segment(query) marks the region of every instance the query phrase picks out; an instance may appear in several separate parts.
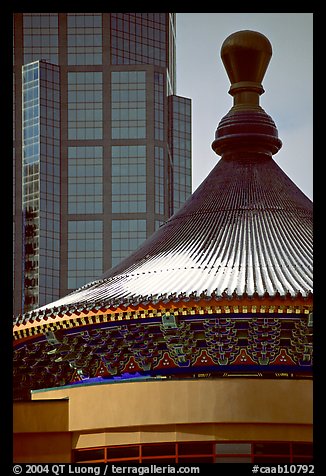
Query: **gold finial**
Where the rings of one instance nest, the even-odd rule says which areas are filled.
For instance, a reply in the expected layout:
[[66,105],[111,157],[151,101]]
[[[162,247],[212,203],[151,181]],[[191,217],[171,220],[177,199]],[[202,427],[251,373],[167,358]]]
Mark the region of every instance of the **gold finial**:
[[238,154],[257,153],[261,155],[271,155],[277,153],[283,144],[278,137],[278,132],[273,120],[262,108],[259,104],[259,96],[265,92],[261,84],[272,55],[272,48],[270,42],[263,34],[248,30],[232,33],[223,43],[221,50],[221,57],[231,83],[229,92],[234,98],[234,103],[227,115],[222,118],[215,132],[215,139],[211,145],[216,154],[231,158]]
[[234,98],[234,104],[233,109],[260,109],[259,102],[259,96],[265,92],[261,84],[272,55],[272,46],[268,39],[261,33],[249,30],[244,30],[233,33],[225,39],[221,48],[221,57],[231,83],[229,92]]

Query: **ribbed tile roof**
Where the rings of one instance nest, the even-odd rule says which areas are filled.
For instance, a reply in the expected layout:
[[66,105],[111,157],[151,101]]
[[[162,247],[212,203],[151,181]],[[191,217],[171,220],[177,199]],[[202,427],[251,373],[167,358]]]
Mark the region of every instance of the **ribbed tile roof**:
[[312,203],[270,157],[249,157],[231,160],[221,159],[206,179],[177,214],[172,217],[134,253],[120,264],[106,273],[101,280],[88,284],[56,302],[41,309],[63,306],[86,307],[101,303],[105,305],[123,303],[151,302],[178,297],[182,299],[201,295],[218,297],[226,294],[238,297],[245,295],[272,296],[277,295],[306,296],[312,292]]

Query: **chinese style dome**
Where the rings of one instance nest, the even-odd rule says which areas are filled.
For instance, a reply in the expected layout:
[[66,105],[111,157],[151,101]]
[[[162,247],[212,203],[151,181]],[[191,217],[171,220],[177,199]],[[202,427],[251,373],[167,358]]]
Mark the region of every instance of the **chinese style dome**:
[[[234,98],[234,105],[218,125],[212,147],[221,158],[209,175],[181,208],[132,254],[97,280],[50,304],[17,318],[14,326],[17,348],[26,353],[33,340],[41,347],[43,341],[47,346],[68,344],[68,330],[74,327],[75,337],[78,328],[87,343],[101,342],[102,349],[108,336],[119,344],[123,338],[130,338],[129,355],[136,371],[163,372],[165,358],[172,375],[181,369],[192,373],[207,360],[209,369],[228,371],[244,362],[254,369],[274,370],[283,363],[288,369],[311,368],[311,337],[309,317],[312,309],[312,203],[274,161],[272,157],[282,146],[273,119],[259,106],[259,97],[264,91],[261,83],[272,54],[271,44],[265,36],[256,32],[245,30],[230,35],[222,45],[221,56],[231,83],[229,92]],[[110,360],[107,349],[97,353],[97,362],[90,360],[88,375],[110,375],[131,371],[130,363],[122,354],[123,365],[116,356]],[[61,335],[56,342],[43,336],[57,331]],[[67,352],[59,355],[68,362],[76,362],[76,357],[66,358]],[[66,383],[69,372],[61,371]]]

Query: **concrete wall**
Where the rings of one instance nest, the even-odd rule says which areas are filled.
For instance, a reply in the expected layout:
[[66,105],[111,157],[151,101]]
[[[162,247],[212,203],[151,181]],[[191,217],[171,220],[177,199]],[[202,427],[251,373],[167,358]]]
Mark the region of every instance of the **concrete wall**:
[[193,423],[253,423],[310,424],[312,420],[312,382],[307,380],[282,380],[246,378],[228,379],[168,380],[159,381],[133,382],[72,387],[41,392],[33,394],[33,400],[53,398],[69,398],[69,431],[75,431],[92,429],[126,427],[142,425],[182,424]]
[[[23,450],[22,440],[25,436],[30,442],[27,451],[37,450],[39,459],[42,446],[36,437],[56,443],[54,438],[65,435],[56,451],[68,457],[68,441],[71,449],[96,446],[174,441],[229,440],[312,441],[312,417],[313,413],[312,396],[312,380],[274,380],[247,378],[224,379],[172,380],[141,382],[130,382],[61,388],[34,393],[31,402],[16,402],[14,409],[15,458],[30,457]],[[49,443],[44,444],[48,449]],[[50,456],[47,450],[46,457]]]

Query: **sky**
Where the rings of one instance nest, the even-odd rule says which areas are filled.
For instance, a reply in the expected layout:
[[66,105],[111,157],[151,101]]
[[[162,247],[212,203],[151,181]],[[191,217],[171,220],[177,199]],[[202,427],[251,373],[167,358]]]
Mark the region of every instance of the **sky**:
[[192,192],[196,189],[220,159],[211,148],[217,126],[233,105],[233,99],[228,93],[230,83],[220,56],[221,47],[225,39],[231,34],[240,30],[254,30],[266,35],[272,46],[273,54],[262,83],[265,93],[260,96],[260,105],[274,121],[283,145],[279,152],[273,156],[274,160],[309,199],[313,201],[313,13],[177,13],[176,36],[176,65],[177,81],[176,94],[192,99]]

